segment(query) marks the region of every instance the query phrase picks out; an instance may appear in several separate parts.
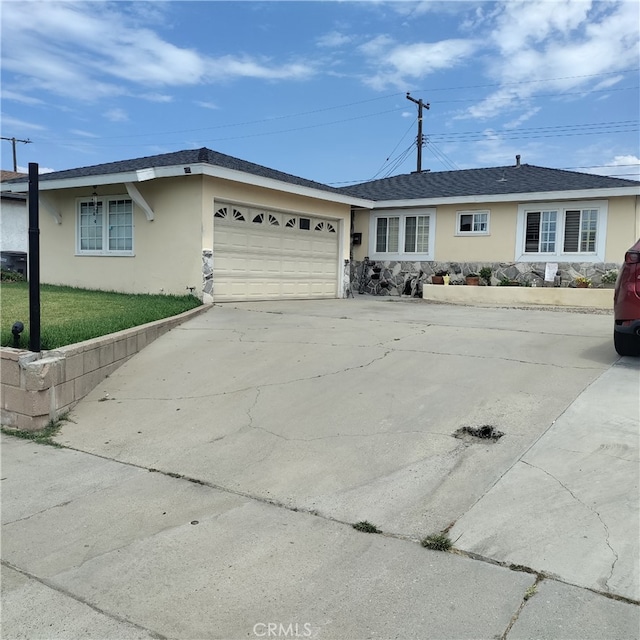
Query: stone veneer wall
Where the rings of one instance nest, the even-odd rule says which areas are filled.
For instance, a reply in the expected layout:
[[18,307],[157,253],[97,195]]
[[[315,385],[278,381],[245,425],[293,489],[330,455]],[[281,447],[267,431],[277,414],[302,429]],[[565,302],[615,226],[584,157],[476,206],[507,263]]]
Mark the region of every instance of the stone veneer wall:
[[353,262],[345,258],[344,262],[343,277],[343,292],[342,297],[344,298],[353,297],[353,288],[352,284],[354,280],[353,271]]
[[[398,295],[420,292],[422,283],[430,283],[432,275],[439,271],[448,271],[451,277],[450,285],[465,284],[465,276],[471,273],[478,273],[484,266],[492,269],[492,286],[498,285],[503,278],[516,281],[523,285],[543,286],[546,263],[542,262],[524,263],[487,263],[380,261],[371,261],[365,264],[361,261],[353,262],[352,275],[352,291],[375,295]],[[603,287],[602,276],[608,271],[619,270],[620,265],[616,263],[558,263],[561,287],[572,287],[576,277],[581,276],[591,278],[593,288]]]
[[0,377],[2,397],[1,419],[2,425],[32,431],[41,429],[72,407],[104,379],[144,347],[174,327],[208,309],[209,305],[203,305],[182,314],[58,349],[36,353],[21,349],[7,348],[0,349]]
[[202,252],[202,298],[205,302],[208,301],[213,300],[213,251],[205,248]]

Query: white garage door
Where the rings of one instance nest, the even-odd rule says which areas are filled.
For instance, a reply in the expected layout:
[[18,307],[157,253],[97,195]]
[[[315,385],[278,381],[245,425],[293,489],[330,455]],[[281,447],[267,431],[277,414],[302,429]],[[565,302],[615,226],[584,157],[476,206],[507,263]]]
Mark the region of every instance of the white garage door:
[[224,205],[217,208],[214,215],[213,281],[213,297],[216,302],[252,300],[318,298],[337,298],[338,276],[338,229],[337,222],[306,215],[296,215],[232,205]]

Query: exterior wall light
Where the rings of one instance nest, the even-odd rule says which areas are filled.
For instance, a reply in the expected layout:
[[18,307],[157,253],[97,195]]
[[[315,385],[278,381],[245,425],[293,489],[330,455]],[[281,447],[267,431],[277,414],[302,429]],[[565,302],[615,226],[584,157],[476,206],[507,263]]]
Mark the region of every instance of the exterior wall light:
[[20,348],[20,335],[24,329],[24,325],[21,321],[16,321],[13,325],[11,330],[13,335],[13,344],[14,348]]

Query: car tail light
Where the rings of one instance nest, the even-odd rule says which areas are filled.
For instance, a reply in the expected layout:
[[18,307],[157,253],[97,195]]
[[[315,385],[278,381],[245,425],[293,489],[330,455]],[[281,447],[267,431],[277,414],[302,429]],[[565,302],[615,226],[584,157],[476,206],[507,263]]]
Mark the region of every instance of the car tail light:
[[631,264],[636,263],[640,263],[640,252],[634,251],[628,251],[625,255],[625,263]]

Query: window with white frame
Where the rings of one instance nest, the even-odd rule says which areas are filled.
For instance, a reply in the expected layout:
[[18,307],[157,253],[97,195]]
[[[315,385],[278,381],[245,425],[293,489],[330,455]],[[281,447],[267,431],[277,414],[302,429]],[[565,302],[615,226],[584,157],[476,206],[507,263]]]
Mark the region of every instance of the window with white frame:
[[106,255],[132,255],[133,249],[133,204],[131,199],[123,197],[102,197],[95,200],[81,200],[78,204],[77,249],[79,254]]
[[433,216],[431,212],[427,213],[419,212],[391,212],[387,214],[378,214],[372,217],[370,229],[370,256],[375,259],[405,259],[409,260],[424,259],[429,259],[433,252]]
[[550,258],[560,258],[573,259],[577,257],[585,261],[604,261],[604,255],[607,212],[607,203],[603,201],[588,202],[546,203],[547,204],[520,205],[518,215],[518,239],[516,249],[516,260],[532,260]]
[[457,216],[456,235],[489,235],[489,210],[483,210],[481,211],[461,211],[457,212]]

